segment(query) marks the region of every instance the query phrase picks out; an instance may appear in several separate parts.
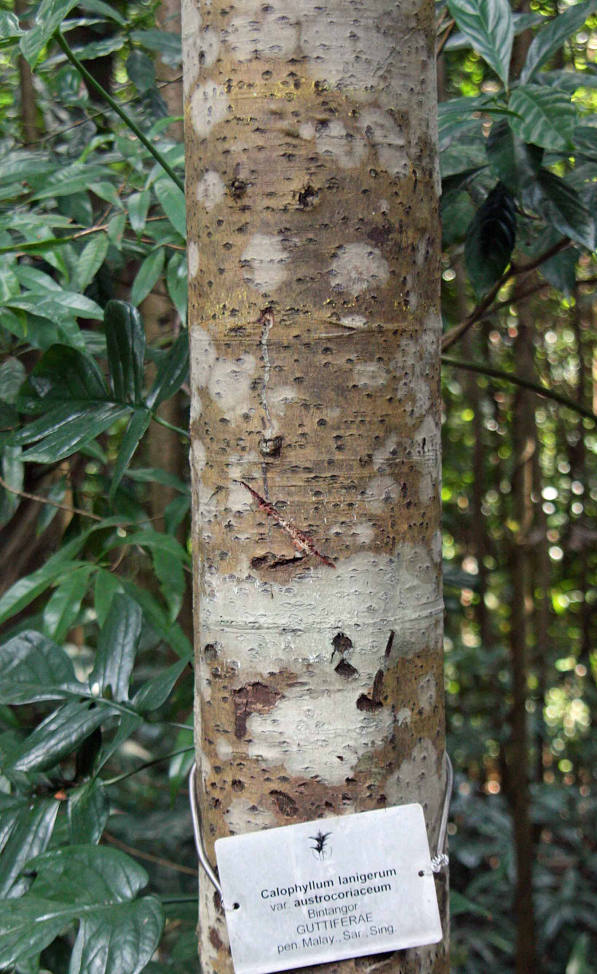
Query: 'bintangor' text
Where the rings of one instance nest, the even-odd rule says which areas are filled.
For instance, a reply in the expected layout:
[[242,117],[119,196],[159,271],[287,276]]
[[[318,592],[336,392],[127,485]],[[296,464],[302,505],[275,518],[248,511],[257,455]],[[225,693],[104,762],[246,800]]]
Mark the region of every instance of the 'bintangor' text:
[[[297,894],[305,895],[310,892],[333,889],[336,885],[340,887],[355,886],[362,887],[371,881],[393,877],[397,875],[397,869],[393,868],[367,873],[359,873],[345,876],[339,875],[336,883],[335,879],[311,880],[306,883],[299,883],[286,887],[277,887],[273,889],[262,889],[260,893],[262,899],[272,899],[280,897],[288,897]],[[367,889],[367,892],[385,891],[391,887],[385,886],[379,890]],[[314,901],[320,901],[316,897]]]

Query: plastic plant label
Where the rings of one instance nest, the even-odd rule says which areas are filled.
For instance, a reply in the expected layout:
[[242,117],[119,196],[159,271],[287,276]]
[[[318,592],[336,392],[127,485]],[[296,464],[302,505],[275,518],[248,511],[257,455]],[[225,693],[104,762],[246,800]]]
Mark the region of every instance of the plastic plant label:
[[218,839],[215,845],[235,974],[262,974],[433,943],[443,939],[423,811],[419,804],[410,804]]

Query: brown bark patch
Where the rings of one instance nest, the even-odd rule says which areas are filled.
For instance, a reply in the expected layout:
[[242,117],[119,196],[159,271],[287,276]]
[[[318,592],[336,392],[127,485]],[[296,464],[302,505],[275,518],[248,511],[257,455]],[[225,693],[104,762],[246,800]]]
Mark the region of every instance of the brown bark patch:
[[335,668],[335,672],[344,678],[349,679],[354,677],[358,675],[358,670],[346,660],[342,659]]
[[298,808],[296,801],[289,795],[282,791],[276,790],[271,790],[270,794],[278,809],[284,817],[291,818],[296,816]]
[[246,733],[247,720],[252,713],[267,713],[274,707],[282,694],[277,690],[260,682],[255,682],[233,691],[233,698],[235,713],[235,735],[238,739],[242,739]]
[[374,680],[371,696],[362,693],[357,700],[356,707],[361,711],[367,711],[372,712],[380,709],[383,705],[381,698],[384,676],[384,671],[379,669],[376,674]]

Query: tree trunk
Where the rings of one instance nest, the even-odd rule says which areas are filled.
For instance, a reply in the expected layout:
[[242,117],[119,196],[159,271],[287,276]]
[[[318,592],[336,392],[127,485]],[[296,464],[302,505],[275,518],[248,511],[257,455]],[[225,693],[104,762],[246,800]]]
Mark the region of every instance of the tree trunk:
[[[191,422],[196,594],[198,798],[209,857],[219,836],[415,801],[424,807],[432,852],[436,845],[444,786],[439,420],[439,282],[433,4],[397,6],[382,0],[256,4],[248,1],[229,7],[183,5],[192,404]],[[446,940],[438,945],[326,965],[328,973],[362,971],[447,974]],[[202,876],[200,892],[200,955],[204,972],[232,972],[224,918],[212,888]],[[445,871],[436,883],[445,923],[447,891]]]

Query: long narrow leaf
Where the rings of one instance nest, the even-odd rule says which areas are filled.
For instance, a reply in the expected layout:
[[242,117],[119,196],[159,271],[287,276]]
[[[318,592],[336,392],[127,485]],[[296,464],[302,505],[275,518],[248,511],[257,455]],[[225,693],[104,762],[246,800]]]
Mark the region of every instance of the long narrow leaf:
[[139,444],[151,422],[151,412],[147,409],[135,409],[131,415],[128,425],[121,442],[119,451],[112,474],[109,495],[110,501],[112,501],[123,476]]
[[129,683],[141,631],[142,613],[138,604],[124,594],[115,594],[106,621],[100,632],[94,669],[89,678],[89,682],[95,692],[102,696],[110,686],[113,699],[120,701],[128,700]]
[[142,405],[143,371],[146,345],[143,324],[138,311],[131,305],[121,301],[110,301],[106,306],[104,317],[107,345],[108,358],[114,395],[117,401],[138,405]]

